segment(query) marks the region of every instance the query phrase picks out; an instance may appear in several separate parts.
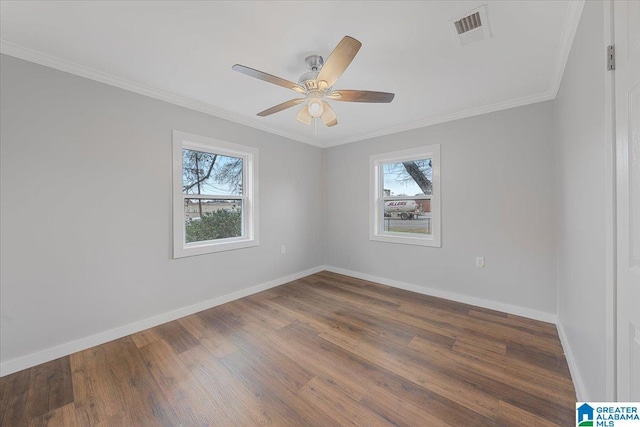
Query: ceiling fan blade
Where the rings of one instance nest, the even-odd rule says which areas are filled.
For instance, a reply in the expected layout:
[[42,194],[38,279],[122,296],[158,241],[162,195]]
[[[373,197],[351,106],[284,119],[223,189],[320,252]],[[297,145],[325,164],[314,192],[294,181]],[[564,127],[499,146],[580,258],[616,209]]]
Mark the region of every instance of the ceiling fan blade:
[[329,98],[337,101],[350,102],[386,103],[390,103],[394,98],[395,94],[391,93],[370,91],[352,90],[337,90],[326,96]]
[[235,64],[232,68],[233,70],[255,78],[293,90],[302,94],[306,93],[305,89],[301,86],[295,83],[267,73],[244,66],[239,64]]
[[321,116],[321,118],[324,124],[328,127],[329,127],[333,126],[337,124],[337,117],[335,113],[327,102],[323,101],[323,112]]
[[334,118],[334,119],[324,124],[328,127],[331,127],[337,125],[338,123],[337,118]]
[[312,117],[308,111],[308,109],[306,105],[300,110],[300,111],[297,116],[297,120],[308,125],[311,124],[312,118]]
[[324,124],[328,127],[331,127],[337,125],[338,123],[337,118],[334,118],[334,119]]
[[317,77],[321,90],[332,86],[343,73],[350,64],[359,50],[362,44],[357,40],[349,36],[345,36],[336,47],[325,62]]
[[277,105],[272,107],[257,114],[258,116],[265,117],[283,110],[292,107],[301,103],[305,101],[305,98],[296,98]]

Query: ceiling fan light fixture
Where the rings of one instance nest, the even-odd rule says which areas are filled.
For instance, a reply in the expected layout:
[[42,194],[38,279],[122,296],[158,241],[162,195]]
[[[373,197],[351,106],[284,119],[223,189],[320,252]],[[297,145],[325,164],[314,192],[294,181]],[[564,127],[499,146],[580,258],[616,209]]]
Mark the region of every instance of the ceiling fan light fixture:
[[310,71],[302,75],[296,83],[252,68],[237,64],[232,67],[234,71],[295,91],[305,96],[284,102],[257,114],[261,117],[266,117],[299,104],[304,104],[296,116],[297,120],[305,124],[317,123],[314,119],[320,118],[328,128],[338,124],[336,114],[328,103],[322,100],[326,97],[336,101],[347,102],[390,103],[394,97],[393,93],[367,91],[359,90],[347,90],[333,91],[333,87],[337,80],[351,63],[361,47],[361,43],[352,37],[346,35],[338,44],[325,63],[323,56],[315,55],[308,56],[305,61]]
[[309,101],[307,108],[309,113],[313,118],[317,118],[321,116],[324,110],[323,104],[321,99],[319,98],[314,98]]

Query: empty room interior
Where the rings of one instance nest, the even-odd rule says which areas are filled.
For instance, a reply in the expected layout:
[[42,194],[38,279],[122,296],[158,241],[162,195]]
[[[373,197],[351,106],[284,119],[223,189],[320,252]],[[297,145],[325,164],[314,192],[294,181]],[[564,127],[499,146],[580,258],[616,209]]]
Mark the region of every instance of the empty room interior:
[[640,391],[640,1],[492,1],[4,1],[0,1],[0,226],[0,426],[206,426],[558,426],[591,425],[577,402],[639,402]]

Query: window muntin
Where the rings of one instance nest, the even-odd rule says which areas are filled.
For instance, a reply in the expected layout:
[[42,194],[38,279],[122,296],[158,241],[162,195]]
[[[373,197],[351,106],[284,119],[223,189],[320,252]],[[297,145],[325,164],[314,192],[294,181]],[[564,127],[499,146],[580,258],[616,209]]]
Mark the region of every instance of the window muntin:
[[235,249],[257,245],[257,184],[255,180],[257,168],[257,149],[229,143],[205,137],[174,131],[173,139],[174,173],[174,258]]
[[370,240],[440,247],[439,198],[439,145],[419,148],[371,156],[371,219]]

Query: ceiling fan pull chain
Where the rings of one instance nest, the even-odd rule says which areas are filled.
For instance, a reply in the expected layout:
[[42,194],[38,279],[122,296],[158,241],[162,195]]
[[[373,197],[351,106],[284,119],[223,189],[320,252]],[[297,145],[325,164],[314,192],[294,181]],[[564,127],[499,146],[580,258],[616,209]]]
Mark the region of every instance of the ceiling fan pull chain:
[[332,89],[337,80],[351,63],[361,47],[362,43],[350,36],[344,36],[325,62],[320,55],[311,55],[304,59],[310,71],[302,75],[296,83],[237,63],[231,68],[237,72],[286,88],[293,90],[304,96],[287,101],[256,114],[261,117],[266,117],[302,103],[306,103],[295,118],[308,126],[313,119],[314,125],[314,137],[317,137],[317,119],[321,118],[325,126],[330,127],[338,124],[335,112],[323,98],[326,97],[335,101],[350,102],[381,103],[390,103],[394,97],[393,93],[367,91],[359,90],[345,90],[333,91]]

